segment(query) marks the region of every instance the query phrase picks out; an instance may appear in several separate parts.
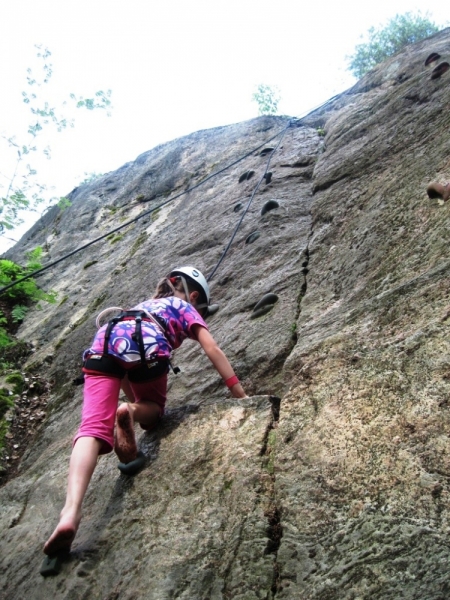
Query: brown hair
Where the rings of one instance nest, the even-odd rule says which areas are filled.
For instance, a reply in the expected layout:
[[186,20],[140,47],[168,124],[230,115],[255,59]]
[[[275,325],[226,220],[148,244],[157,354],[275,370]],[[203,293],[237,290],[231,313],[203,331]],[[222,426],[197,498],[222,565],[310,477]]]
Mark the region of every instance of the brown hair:
[[[153,298],[154,299],[169,297],[174,296],[175,290],[184,293],[184,287],[180,276],[171,277],[167,276],[158,282],[157,286],[154,293]],[[196,282],[185,276],[184,278],[189,292],[197,291],[199,294],[199,299],[201,303],[206,302],[205,294],[203,288]]]
[[174,296],[175,291],[184,292],[182,283],[180,279],[174,283],[170,280],[169,276],[166,276],[158,282],[158,283],[153,296],[154,299],[169,297]]

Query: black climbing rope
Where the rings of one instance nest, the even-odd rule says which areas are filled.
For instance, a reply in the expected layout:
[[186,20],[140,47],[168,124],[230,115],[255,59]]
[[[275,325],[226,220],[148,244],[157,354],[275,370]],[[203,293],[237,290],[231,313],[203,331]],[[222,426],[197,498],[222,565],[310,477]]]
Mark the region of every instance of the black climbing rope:
[[290,119],[287,125],[281,133],[281,136],[275,148],[271,150],[267,161],[265,170],[255,187],[244,211],[233,232],[230,239],[219,260],[214,268],[207,278],[208,283],[212,279],[229,250],[234,239],[241,225],[244,218],[250,207],[254,197],[262,182],[266,178],[272,157],[278,149],[288,128],[292,125],[292,119]]
[[48,264],[8,284],[0,289],[0,295],[12,287],[30,278],[38,276],[47,270],[91,246],[137,221],[142,218],[149,215],[159,209],[186,194],[196,189],[208,181],[234,166],[246,158],[258,151],[280,135],[284,135],[286,127],[258,146],[237,159],[223,168],[208,176],[200,182],[149,210],[142,213],[136,217],[128,221],[87,243],[77,248],[71,252]]
[[301,124],[303,118],[308,115],[331,104],[338,96],[338,94],[324,103],[309,111],[301,118],[297,117],[289,118],[287,126],[270,138],[266,140],[260,145],[250,151],[223,168],[210,175],[200,182],[169,199],[163,202],[157,206],[145,212],[87,243],[54,261],[8,284],[0,289],[0,296],[9,289],[28,279],[38,276],[52,267],[58,264],[118,231],[134,223],[184,195],[196,189],[208,181],[234,166],[260,149],[279,136],[282,136],[276,147],[270,154],[265,173],[260,180],[255,188],[251,198],[227,246],[218,263],[208,278],[208,282],[215,273],[227,253],[244,217],[250,206],[254,196],[262,181],[267,174],[267,172],[273,152],[277,150],[286,131],[293,123]]

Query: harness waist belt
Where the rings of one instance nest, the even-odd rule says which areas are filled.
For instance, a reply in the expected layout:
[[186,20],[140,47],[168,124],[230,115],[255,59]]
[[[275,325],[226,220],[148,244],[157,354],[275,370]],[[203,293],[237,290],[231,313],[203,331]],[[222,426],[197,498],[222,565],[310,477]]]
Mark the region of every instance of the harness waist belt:
[[83,369],[84,373],[96,375],[96,373],[107,374],[117,378],[122,379],[127,373],[129,381],[137,383],[143,382],[158,378],[168,372],[169,368],[169,363],[167,359],[157,360],[149,362],[139,363],[134,367],[126,369],[115,359],[108,355],[92,355],[84,362]]

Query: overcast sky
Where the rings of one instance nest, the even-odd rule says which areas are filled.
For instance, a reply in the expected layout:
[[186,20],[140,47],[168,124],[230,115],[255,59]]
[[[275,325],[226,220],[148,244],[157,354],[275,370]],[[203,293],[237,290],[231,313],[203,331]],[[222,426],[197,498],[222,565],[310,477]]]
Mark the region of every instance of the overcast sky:
[[[409,11],[427,13],[439,25],[448,24],[448,11],[421,0],[383,0],[362,4],[353,0],[307,2],[296,0],[133,0],[0,0],[0,78],[2,90],[0,97],[0,132],[27,142],[26,132],[31,116],[21,99],[21,92],[27,90],[26,69],[35,65],[35,43],[50,48],[53,67],[52,83],[41,95],[57,106],[72,92],[88,98],[96,90],[112,90],[113,111],[110,118],[99,111],[84,114],[77,110],[75,128],[46,138],[52,149],[53,160],[36,162],[40,181],[55,188],[54,195],[65,195],[84,178],[84,173],[113,171],[156,145],[198,130],[242,121],[257,116],[257,105],[250,99],[258,83],[277,85],[282,97],[279,107],[280,114],[302,116],[334,95],[352,86],[356,82],[346,70],[348,56],[370,26],[383,24],[391,17]],[[0,172],[9,177],[15,155],[4,143],[0,145]],[[15,231],[11,236],[17,239],[21,235]]]

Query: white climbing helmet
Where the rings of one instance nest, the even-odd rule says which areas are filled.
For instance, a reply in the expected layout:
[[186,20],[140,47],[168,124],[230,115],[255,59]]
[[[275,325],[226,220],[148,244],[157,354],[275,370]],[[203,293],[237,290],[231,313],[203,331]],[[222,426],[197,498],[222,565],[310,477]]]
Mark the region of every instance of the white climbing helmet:
[[204,309],[208,307],[210,303],[210,292],[208,284],[206,279],[202,273],[197,269],[191,266],[183,266],[185,267],[176,268],[172,270],[169,276],[172,277],[180,276],[182,281],[184,290],[187,298],[189,298],[189,294],[186,283],[185,278],[189,279],[197,283],[203,291],[206,302],[201,304],[196,305],[196,309]]

